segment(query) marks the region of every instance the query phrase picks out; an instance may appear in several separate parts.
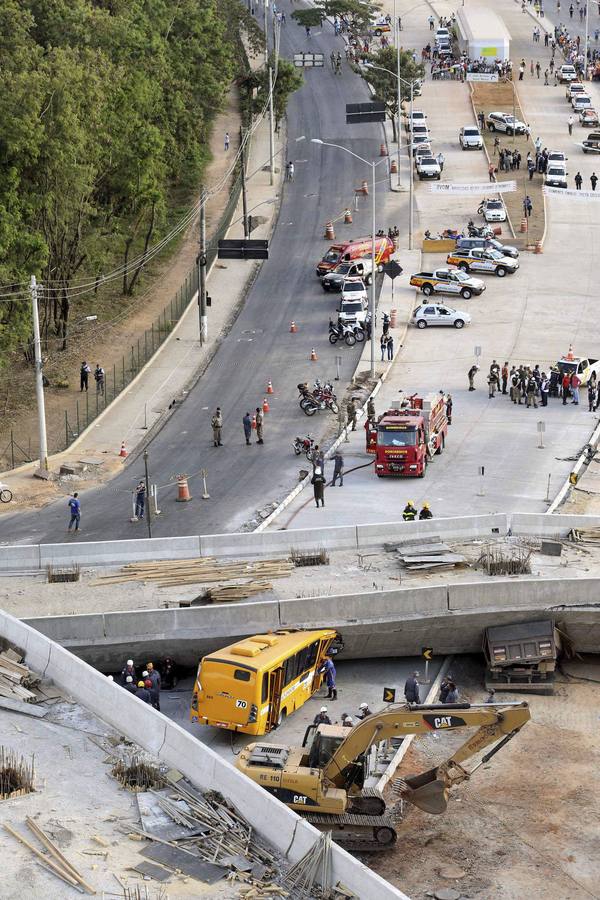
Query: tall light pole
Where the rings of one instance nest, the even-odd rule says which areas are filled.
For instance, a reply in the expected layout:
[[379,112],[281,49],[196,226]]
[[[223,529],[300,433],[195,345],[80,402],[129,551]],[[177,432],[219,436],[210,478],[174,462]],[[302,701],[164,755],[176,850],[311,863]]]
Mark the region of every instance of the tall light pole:
[[585,25],[584,57],[584,80],[587,80],[588,60],[589,29],[589,0],[586,0]]
[[320,139],[311,139],[312,143],[339,149],[351,155],[372,169],[372,186],[371,190],[372,198],[372,240],[371,259],[372,267],[370,293],[371,332],[370,347],[371,351],[370,372],[371,377],[375,378],[375,318],[376,314],[375,295],[375,281],[376,267],[375,262],[376,256],[375,252],[376,236],[376,189],[375,170],[377,166],[386,161],[384,157],[376,162],[367,160],[345,147],[334,143],[326,142]]
[[35,276],[31,276],[30,287],[32,306],[32,314],[34,345],[35,379],[39,432],[40,470],[40,474],[43,478],[48,472],[48,454],[45,409],[45,402],[43,382],[43,369],[39,320],[38,297],[38,290]]

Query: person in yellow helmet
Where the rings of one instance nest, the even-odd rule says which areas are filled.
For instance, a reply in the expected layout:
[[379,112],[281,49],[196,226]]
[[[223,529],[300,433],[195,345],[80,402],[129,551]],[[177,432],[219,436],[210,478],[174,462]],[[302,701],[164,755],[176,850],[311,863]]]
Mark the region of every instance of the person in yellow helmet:
[[433,515],[430,509],[428,502],[424,502],[421,510],[419,514],[419,520],[424,520],[433,518]]
[[414,521],[417,516],[418,511],[414,504],[412,500],[409,500],[406,505],[403,511],[403,519],[406,521]]

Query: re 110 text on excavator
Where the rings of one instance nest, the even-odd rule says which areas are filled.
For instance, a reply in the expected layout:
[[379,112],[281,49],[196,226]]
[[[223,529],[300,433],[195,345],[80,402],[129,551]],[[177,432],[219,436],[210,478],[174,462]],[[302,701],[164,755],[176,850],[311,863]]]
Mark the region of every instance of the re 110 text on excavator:
[[[350,730],[340,725],[309,725],[301,748],[267,743],[254,743],[242,750],[236,763],[237,768],[292,808],[300,812],[319,829],[332,832],[334,839],[352,850],[383,850],[396,840],[395,821],[379,792],[364,789],[366,774],[366,753],[372,745],[388,739],[478,726],[477,730],[443,763],[424,773],[403,779],[400,790],[402,798],[428,813],[439,814],[445,811],[451,787],[469,778],[473,771],[508,743],[531,718],[527,702],[508,704],[487,704],[479,706],[460,704],[418,706],[394,705],[369,716]],[[492,748],[470,773],[461,764],[494,743]]]

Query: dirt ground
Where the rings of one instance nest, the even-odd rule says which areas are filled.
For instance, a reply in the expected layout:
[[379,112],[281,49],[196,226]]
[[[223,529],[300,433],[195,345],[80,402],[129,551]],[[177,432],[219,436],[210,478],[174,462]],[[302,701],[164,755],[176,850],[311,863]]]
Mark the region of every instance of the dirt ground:
[[[542,176],[535,174],[530,182],[525,161],[529,150],[535,156],[535,149],[532,141],[521,135],[517,135],[514,139],[504,134],[495,134],[485,129],[483,135],[489,157],[498,166],[498,156],[494,154],[494,139],[497,135],[500,139],[500,147],[518,148],[522,158],[520,171],[497,172],[497,181],[517,180],[517,192],[501,194],[506,206],[517,238],[521,238],[524,245],[532,244],[541,239],[545,228],[545,215],[542,188]],[[486,114],[494,110],[513,111],[513,89],[510,83],[476,83],[471,85],[473,101],[477,113],[482,111]],[[520,224],[523,217],[523,198],[529,194],[533,205],[533,210],[528,222],[528,233],[520,236]],[[515,116],[521,121],[526,121],[521,110],[517,93],[515,105]]]
[[[568,663],[564,673],[558,676],[554,697],[503,693],[495,696],[500,701],[529,699],[532,717],[523,730],[469,781],[455,788],[446,813],[436,818],[412,807],[400,827],[395,851],[368,860],[373,869],[416,900],[436,896],[441,888],[456,890],[456,897],[492,900],[586,900],[600,897],[600,749],[597,741],[600,661],[599,657]],[[426,770],[445,758],[465,740],[456,732],[447,739],[434,739],[433,735],[415,739],[397,774],[404,776]],[[474,658],[464,657],[454,661],[451,669],[458,682],[461,698],[474,702],[483,701],[483,667]]]
[[[130,353],[130,349],[146,331],[169,304],[195,264],[198,242],[197,222],[193,222],[172,246],[171,253],[148,266],[142,287],[125,303],[121,296],[98,297],[97,306],[86,298],[87,307],[79,309],[75,303],[71,314],[72,323],[88,313],[98,314],[98,322],[72,326],[70,347],[64,354],[51,347],[45,369],[51,385],[45,392],[48,444],[50,453],[65,448],[65,408],[69,414],[71,429],[77,425],[74,413],[76,399],[82,397],[79,391],[79,367],[84,358],[93,369],[98,361],[107,371],[107,383],[111,383],[113,364],[120,371],[122,356]],[[38,443],[33,369],[26,366],[17,353],[8,366],[0,375],[0,469],[11,467],[10,432],[18,446],[14,448],[14,461],[16,466],[36,455]],[[215,119],[210,140],[211,159],[206,169],[205,180],[208,187],[218,184],[225,175],[237,150],[240,121],[237,90],[233,88],[226,97],[223,111]],[[213,195],[207,205],[207,233],[209,237],[218,224],[229,198],[230,178],[221,191]],[[91,416],[95,413],[96,398],[93,379],[90,375],[89,407]],[[192,205],[197,198],[189,197],[181,199],[181,217]],[[223,135],[227,130],[231,136],[230,153],[223,153]],[[67,387],[54,387],[57,381],[65,383]],[[82,418],[86,404],[81,400]]]

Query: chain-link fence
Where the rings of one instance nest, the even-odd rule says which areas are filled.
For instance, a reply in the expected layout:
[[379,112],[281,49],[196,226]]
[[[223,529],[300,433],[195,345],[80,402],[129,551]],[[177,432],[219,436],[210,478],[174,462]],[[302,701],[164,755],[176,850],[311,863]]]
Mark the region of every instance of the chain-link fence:
[[[57,428],[49,429],[49,454],[64,451],[116,398],[130,384],[167,338],[187,308],[198,289],[198,270],[195,266],[186,277],[174,297],[148,329],[141,334],[122,357],[121,361],[106,370],[103,383],[90,378],[89,389],[80,393],[64,410],[64,429],[60,438],[55,437],[61,430]],[[23,437],[19,435],[15,436],[11,430],[9,443],[0,451],[0,468],[10,469],[32,460],[39,451],[38,435]],[[217,226],[209,240],[207,251],[207,266],[211,266],[217,255],[217,241],[225,236],[237,206],[241,190],[241,175],[239,171],[231,189],[229,199]]]

